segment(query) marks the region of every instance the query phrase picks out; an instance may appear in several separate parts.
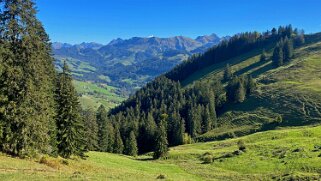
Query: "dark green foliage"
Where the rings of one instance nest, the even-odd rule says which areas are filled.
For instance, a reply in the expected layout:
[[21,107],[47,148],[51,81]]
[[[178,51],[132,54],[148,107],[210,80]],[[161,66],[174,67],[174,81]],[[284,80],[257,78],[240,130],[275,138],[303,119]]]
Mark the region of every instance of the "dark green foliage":
[[124,149],[124,145],[122,140],[120,132],[118,128],[115,128],[114,142],[113,147],[113,153],[122,154]]
[[96,119],[97,119],[98,131],[98,146],[100,151],[107,151],[108,147],[107,126],[107,112],[104,106],[102,104],[98,109]]
[[155,141],[156,143],[153,156],[154,159],[158,159],[166,156],[168,151],[168,145],[166,129],[166,122],[167,116],[163,115],[156,134],[156,139]]
[[246,94],[246,90],[244,86],[244,83],[241,81],[240,80],[237,84],[235,94],[235,101],[239,103],[242,103],[245,99]]
[[250,76],[243,76],[237,77],[236,75],[229,83],[226,88],[226,92],[227,98],[229,103],[242,103],[245,99],[248,96],[254,92],[256,88],[256,83],[254,79]]
[[64,65],[63,72],[59,74],[57,82],[56,98],[58,104],[57,121],[58,135],[57,133],[58,147],[58,154],[65,158],[69,158],[72,155],[82,155],[84,150],[84,125],[82,120],[80,116],[80,103],[79,105],[77,94],[73,86],[72,82],[72,78],[70,72],[66,63]]
[[2,125],[0,140],[0,150],[13,155],[24,156],[28,155],[31,156],[38,153],[43,153],[56,154],[56,131],[54,118],[55,114],[54,87],[55,70],[53,64],[53,60],[50,55],[51,51],[49,39],[41,24],[36,17],[36,12],[33,1],[28,0],[20,1],[6,0],[2,0],[0,9],[0,25],[1,63],[0,86],[0,125]]
[[85,131],[85,137],[86,149],[92,151],[97,151],[98,149],[98,127],[95,113],[93,110],[89,109],[84,111],[82,115],[84,120],[85,128],[84,133]]
[[278,44],[274,50],[272,58],[273,63],[275,67],[277,67],[282,66],[284,62],[283,61],[283,52],[282,45],[280,44]]
[[284,56],[283,60],[285,61],[283,62],[289,62],[293,57],[293,41],[290,39],[289,39],[286,37],[284,41],[283,50],[284,55],[282,56]]
[[232,70],[229,64],[227,64],[225,69],[224,72],[224,79],[225,81],[229,81],[233,76]]
[[133,156],[137,156],[138,152],[136,137],[133,131],[131,131],[129,135],[129,136],[126,141],[125,154]]
[[209,106],[208,105],[202,108],[203,113],[202,114],[202,123],[203,127],[202,128],[202,132],[205,133],[211,130],[212,128],[212,126],[213,122],[211,117],[210,116]]
[[257,88],[257,84],[255,80],[255,79],[252,78],[252,76],[248,76],[247,85],[247,92],[245,92],[249,95],[253,94],[254,92]]
[[260,59],[261,62],[265,62],[267,59],[267,55],[264,49],[260,57]]

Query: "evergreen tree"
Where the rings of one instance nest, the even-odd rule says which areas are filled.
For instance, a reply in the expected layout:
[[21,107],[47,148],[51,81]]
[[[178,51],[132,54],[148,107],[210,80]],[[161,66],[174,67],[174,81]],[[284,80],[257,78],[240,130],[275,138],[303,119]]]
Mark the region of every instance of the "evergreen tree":
[[2,71],[0,77],[0,116],[2,128],[2,138],[0,141],[0,150],[9,154],[21,156],[32,155],[39,153],[45,153],[54,154],[57,150],[55,119],[54,121],[55,113],[54,88],[55,71],[51,54],[51,47],[48,36],[41,24],[36,17],[36,12],[34,3],[30,0],[2,0],[0,10],[0,35],[1,45],[4,50],[1,54],[2,60]]
[[239,79],[239,83],[238,81],[237,86],[235,94],[235,99],[236,99],[235,101],[239,103],[241,103],[245,100],[246,92],[245,87],[244,89],[244,85]]
[[293,43],[291,39],[287,39],[287,37],[284,42],[283,49],[284,62],[289,62],[293,57]]
[[278,67],[283,65],[283,51],[281,47],[280,46],[279,44],[274,50],[272,60],[275,67]]
[[202,124],[203,126],[202,130],[204,134],[205,133],[211,130],[212,128],[212,121],[210,115],[209,107],[208,104],[206,107],[203,107]]
[[98,127],[97,123],[96,116],[93,110],[89,109],[88,109],[84,111],[83,112],[83,117],[85,125],[85,132],[86,138],[85,136],[86,144],[86,149],[92,151],[97,151],[98,149]]
[[264,49],[260,57],[260,59],[261,62],[265,62],[267,59],[267,55]]
[[58,131],[57,135],[58,145],[58,154],[65,158],[69,158],[72,154],[82,156],[84,151],[84,132],[83,134],[84,129],[84,125],[80,116],[80,103],[79,105],[77,94],[74,87],[72,83],[72,77],[69,69],[66,62],[64,61],[63,72],[59,74],[57,82],[57,90],[56,94],[58,106],[57,121],[57,127]]
[[168,144],[166,127],[166,119],[167,118],[163,117],[158,127],[156,138],[156,143],[153,156],[154,159],[158,159],[167,155],[168,149]]
[[115,128],[115,134],[113,148],[113,153],[122,154],[124,149],[124,146],[121,136],[119,129],[120,128]]
[[251,77],[253,76],[249,76],[247,82],[248,82],[247,85],[247,90],[246,94],[250,95],[251,94],[255,91],[257,86],[256,81]]
[[96,118],[97,116],[98,133],[98,144],[99,150],[104,152],[107,151],[108,146],[107,129],[107,112],[104,106],[102,104],[98,109]]
[[231,79],[233,75],[232,70],[229,64],[227,64],[225,69],[224,72],[224,80],[227,81]]
[[115,150],[113,149],[114,143],[114,134],[115,136],[114,128],[111,122],[107,122],[107,149],[106,151],[111,153]]
[[137,156],[138,152],[136,137],[133,131],[131,131],[127,140],[126,139],[126,143],[125,154],[132,156]]

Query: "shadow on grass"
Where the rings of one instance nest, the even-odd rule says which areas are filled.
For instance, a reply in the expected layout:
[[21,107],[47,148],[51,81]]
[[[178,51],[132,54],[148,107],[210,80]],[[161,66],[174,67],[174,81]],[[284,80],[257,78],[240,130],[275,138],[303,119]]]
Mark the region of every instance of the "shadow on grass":
[[266,63],[266,61],[261,61],[257,62],[246,67],[234,73],[237,75],[238,75],[238,76],[243,74],[257,67],[259,67]]

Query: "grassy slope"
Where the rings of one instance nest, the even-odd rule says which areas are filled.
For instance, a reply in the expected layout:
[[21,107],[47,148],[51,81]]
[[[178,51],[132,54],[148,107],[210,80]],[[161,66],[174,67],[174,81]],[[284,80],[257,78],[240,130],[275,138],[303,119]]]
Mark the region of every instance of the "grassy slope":
[[90,82],[78,81],[74,81],[74,84],[77,91],[77,92],[82,95],[79,97],[81,105],[85,108],[92,108],[96,110],[102,103],[107,109],[112,108],[116,106],[118,104],[126,98],[120,96],[115,93],[116,89],[115,87],[109,86],[105,84],[98,84]]
[[[185,145],[171,148],[168,159],[155,161],[149,160],[147,155],[136,158],[105,153],[89,152],[87,160],[68,160],[69,165],[61,164],[62,160],[50,158],[47,164],[41,164],[34,160],[23,160],[0,155],[0,180],[110,180],[156,180],[157,175],[164,174],[167,180],[244,180],[273,179],[296,177],[311,179],[320,177],[321,169],[321,139],[321,126],[314,127],[300,127],[283,129],[258,133],[240,138],[221,141]],[[244,140],[247,151],[241,154],[226,158],[224,156],[233,152],[238,149],[237,144],[238,140]],[[200,158],[206,152],[211,152],[214,158],[214,162],[210,164],[203,164]]]
[[[200,137],[200,140],[211,140],[242,135],[254,132],[261,129],[263,125],[267,125],[276,120],[277,116],[282,116],[283,120],[282,124],[286,126],[297,125],[302,125],[309,124],[321,121],[321,73],[320,69],[321,65],[321,42],[319,41],[307,45],[295,50],[295,58],[290,64],[277,68],[273,68],[271,60],[264,62],[260,62],[258,51],[253,51],[228,61],[236,75],[249,74],[256,78],[259,83],[258,90],[256,94],[247,99],[244,103],[228,105],[221,110],[220,121],[222,127],[212,131]],[[216,78],[222,78],[223,72],[226,63],[213,66],[191,75],[183,84],[187,86],[193,86],[192,82],[199,81],[210,82]],[[272,55],[272,50],[269,50],[269,54]]]

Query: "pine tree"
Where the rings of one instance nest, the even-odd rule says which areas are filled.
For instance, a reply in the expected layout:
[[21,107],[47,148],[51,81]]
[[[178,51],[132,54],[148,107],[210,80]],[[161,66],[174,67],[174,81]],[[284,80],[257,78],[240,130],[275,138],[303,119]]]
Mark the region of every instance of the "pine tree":
[[202,108],[202,132],[205,133],[211,130],[212,128],[212,121],[210,115],[209,107],[207,104],[206,106]]
[[272,60],[275,67],[278,67],[283,65],[283,51],[281,47],[280,46],[282,45],[278,45],[274,50]]
[[98,109],[96,119],[97,119],[98,131],[98,144],[99,150],[104,152],[107,151],[108,145],[107,128],[107,112],[104,106],[102,104]]
[[114,142],[113,149],[113,153],[122,154],[124,149],[124,146],[121,136],[119,129],[120,128],[115,128],[115,133]]
[[85,147],[84,138],[84,125],[80,116],[80,106],[76,92],[74,87],[72,83],[72,77],[69,69],[66,62],[64,61],[63,72],[59,74],[57,82],[57,89],[56,94],[58,106],[57,123],[57,127],[58,131],[57,135],[58,145],[58,151],[59,155],[65,158],[69,158],[72,155],[77,155],[82,156],[84,152],[84,145]]
[[227,81],[231,79],[233,75],[232,70],[229,64],[227,64],[225,69],[224,72],[224,80]]
[[156,143],[153,156],[154,159],[158,159],[166,156],[168,151],[168,144],[166,127],[166,119],[167,118],[163,117],[158,127],[156,138]]
[[54,154],[56,150],[56,130],[54,116],[55,118],[54,85],[55,71],[51,54],[51,47],[48,36],[41,24],[36,17],[36,12],[34,3],[30,0],[2,0],[0,9],[0,37],[2,46],[5,50],[2,54],[2,71],[0,77],[0,118],[3,126],[2,131],[2,138],[0,141],[0,149],[4,152],[15,155],[22,156],[28,155],[31,156],[38,153],[45,153]]
[[260,57],[260,59],[261,62],[265,62],[267,59],[267,55],[264,49]]
[[132,156],[137,156],[138,152],[136,137],[133,131],[131,131],[127,140],[126,139],[126,143],[125,154]]
[[245,87],[244,89],[244,85],[240,80],[237,84],[237,86],[235,94],[235,99],[236,99],[235,101],[239,103],[241,103],[245,100],[246,92]]
[[284,42],[283,49],[284,62],[289,62],[293,57],[293,41],[291,39],[287,39],[287,37]]
[[93,110],[89,109],[88,109],[84,111],[82,117],[83,115],[84,122],[86,126],[85,127],[85,132],[86,138],[85,136],[86,144],[86,149],[92,151],[97,151],[98,149],[98,127],[97,123],[96,116]]
[[115,136],[114,128],[111,122],[107,122],[107,144],[108,142],[107,146],[107,150],[106,151],[111,153],[115,150],[113,149],[114,143],[114,134]]
[[253,76],[249,76],[247,82],[248,82],[247,85],[247,90],[246,94],[250,95],[255,91],[257,86],[256,81],[251,77]]

